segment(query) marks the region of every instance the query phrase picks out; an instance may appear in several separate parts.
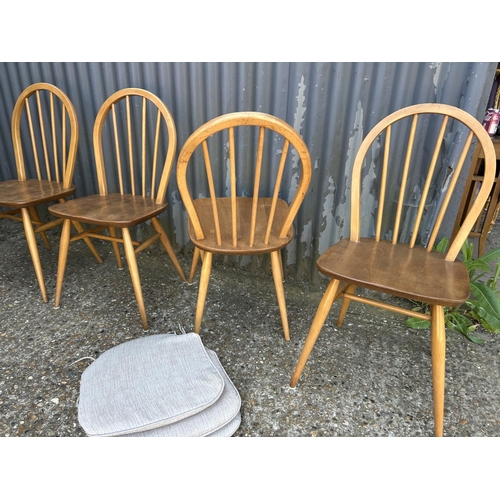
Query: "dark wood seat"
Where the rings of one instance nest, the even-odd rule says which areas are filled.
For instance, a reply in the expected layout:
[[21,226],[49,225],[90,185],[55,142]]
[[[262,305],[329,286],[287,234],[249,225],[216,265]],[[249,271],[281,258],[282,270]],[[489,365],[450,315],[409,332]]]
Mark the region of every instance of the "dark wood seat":
[[[237,220],[236,224],[237,238],[237,246],[233,244],[232,236],[231,211],[231,198],[217,198],[217,205],[218,214],[220,221],[221,243],[217,243],[216,231],[214,223],[214,214],[211,200],[206,198],[193,200],[193,204],[200,218],[200,224],[204,229],[205,239],[196,241],[199,249],[211,252],[230,255],[240,255],[264,253],[269,253],[284,248],[291,240],[293,236],[293,228],[290,228],[285,237],[279,237],[279,231],[285,220],[289,210],[288,204],[283,200],[277,200],[273,224],[266,244],[265,235],[272,205],[272,198],[259,198],[256,211],[255,223],[253,242],[251,245],[251,227],[249,222],[252,218],[252,210],[253,202],[252,198],[245,198],[237,197],[236,202],[236,208]],[[189,228],[189,237],[196,239],[196,235],[191,222]]]
[[469,298],[469,277],[465,267],[460,261],[446,261],[445,254],[438,252],[427,252],[425,248],[419,247],[410,250],[407,244],[393,244],[388,240],[377,241],[362,237],[359,242],[346,239],[331,247],[319,257],[317,264],[318,270],[328,277],[349,282],[354,285],[416,301],[447,306],[458,306]]
[[131,227],[146,221],[164,212],[167,206],[166,202],[159,203],[154,199],[128,194],[111,193],[107,195],[92,195],[69,201],[63,205],[56,208],[58,216],[94,225],[119,228],[124,227]]
[[[142,323],[144,330],[149,330],[136,258],[136,254],[142,251],[159,239],[172,261],[182,280],[186,278],[159,218],[167,207],[166,194],[176,149],[176,129],[172,115],[165,105],[157,96],[143,89],[129,88],[115,92],[102,105],[95,119],[93,138],[99,194],[86,196],[69,201],[63,205],[49,207],[52,214],[64,220],[61,239],[54,306],[59,307],[68,252],[70,243],[83,238],[96,238],[112,242],[118,268],[123,268],[119,244],[123,244]],[[155,233],[142,241],[133,240],[131,231],[134,227],[149,220]],[[70,221],[89,225],[82,233],[70,236]],[[109,143],[103,140],[103,136],[113,138]]]
[[65,187],[61,184],[53,181],[33,179],[27,179],[25,180],[12,180],[0,182],[0,199],[3,205],[18,209],[30,207],[30,206],[47,203],[71,196],[76,190],[76,186],[72,185]]
[[[290,339],[283,283],[283,265],[280,251],[289,243],[293,236],[293,222],[303,200],[311,178],[311,162],[308,150],[302,138],[292,127],[282,120],[268,114],[256,112],[236,112],[217,117],[201,126],[188,138],[179,154],[177,169],[177,185],[189,216],[188,231],[195,248],[189,281],[192,282],[200,255],[203,261],[201,274],[194,331],[199,334],[211,270],[213,254],[236,255],[246,255],[269,254],[285,339]],[[204,165],[198,172],[200,177],[206,176],[206,186],[196,186],[196,193],[205,192],[207,196],[192,196],[187,180],[187,168],[193,156],[192,167]],[[285,189],[283,180],[286,166],[289,174],[293,165],[300,173],[300,183],[289,201],[279,194]],[[289,151],[294,147],[297,154],[295,159],[291,161]],[[210,157],[209,143],[218,154]],[[236,144],[241,146],[237,153]]]
[[[337,324],[341,327],[351,301],[357,301],[429,321],[431,325],[431,355],[432,359],[435,436],[443,436],[445,361],[445,306],[458,306],[468,299],[470,291],[469,276],[464,264],[455,259],[485,203],[494,180],[496,161],[492,143],[482,124],[463,110],[445,104],[419,104],[396,111],[378,123],[363,140],[354,160],[352,171],[350,236],[331,245],[317,260],[318,270],[330,279],[311,326],[290,383],[291,387],[295,387],[333,304],[337,299],[342,298]],[[484,148],[485,162],[484,180],[460,229],[450,241],[444,254],[433,250],[448,207],[465,161],[469,160],[476,141]],[[358,286],[429,305],[430,314],[419,312],[355,293]],[[370,196],[363,200],[362,187],[369,187]],[[368,173],[372,181],[367,181],[362,177]]]

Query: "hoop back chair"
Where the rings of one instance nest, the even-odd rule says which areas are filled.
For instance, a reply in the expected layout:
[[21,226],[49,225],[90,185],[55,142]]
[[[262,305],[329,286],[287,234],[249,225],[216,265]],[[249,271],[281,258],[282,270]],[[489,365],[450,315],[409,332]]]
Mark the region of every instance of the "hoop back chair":
[[[176,148],[176,130],[173,117],[163,102],[156,96],[148,91],[137,88],[127,88],[115,92],[103,104],[97,114],[93,131],[93,139],[99,194],[86,196],[68,202],[62,206],[49,208],[53,214],[64,219],[60,248],[54,306],[59,307],[69,244],[84,237],[94,238],[111,241],[118,268],[123,269],[119,244],[123,244],[144,331],[148,329],[148,325],[136,259],[136,255],[159,239],[172,261],[182,280],[187,280],[158,217],[167,208],[166,193]],[[156,233],[142,241],[133,240],[130,228],[150,220]],[[70,220],[90,225],[83,233],[70,236]],[[104,136],[110,141],[104,143]],[[108,234],[102,234],[106,229]]]
[[[200,127],[188,138],[179,154],[177,169],[177,185],[188,214],[188,231],[195,248],[189,281],[193,279],[199,257],[203,258],[194,331],[199,334],[211,270],[213,254],[240,255],[270,254],[271,264],[285,339],[289,341],[289,330],[283,284],[283,270],[280,250],[290,242],[293,236],[293,222],[306,193],[311,177],[311,161],[307,147],[300,135],[289,125],[277,117],[257,112],[236,112],[220,116],[209,121]],[[297,154],[297,168],[301,164],[300,181],[289,205],[280,195],[286,166],[293,165],[293,158],[286,159],[291,153],[293,147]],[[187,167],[193,157],[191,164],[197,167],[200,175],[205,172],[208,186],[206,198],[198,197],[194,200],[187,183]],[[226,152],[211,157],[208,143],[215,146],[218,141],[224,140]],[[245,145],[236,151],[238,144]]]
[[[79,130],[77,116],[72,103],[65,93],[52,84],[40,82],[28,86],[19,96],[14,106],[11,123],[12,139],[18,179],[0,182],[0,206],[9,207],[6,211],[0,213],[0,218],[6,218],[22,221],[29,249],[43,301],[48,301],[36,239],[36,233],[40,235],[47,249],[51,250],[46,231],[62,223],[60,219],[42,222],[37,206],[57,201],[62,202],[75,193],[76,187],[72,185],[79,135]],[[77,229],[82,230],[77,223]]]
[[[342,296],[342,301],[337,326],[341,326],[351,301],[355,300],[414,317],[431,320],[431,354],[432,362],[435,436],[443,436],[445,361],[445,330],[444,307],[461,305],[469,296],[469,276],[464,264],[455,259],[471,228],[481,211],[490,192],[495,173],[495,155],[491,140],[482,125],[472,116],[460,109],[445,104],[419,104],[396,111],[378,123],[364,139],[355,158],[352,173],[350,236],[333,245],[318,258],[317,267],[330,281],[321,300],[290,383],[291,387],[295,387],[333,303]],[[456,236],[451,240],[445,253],[432,251],[462,168],[476,138],[485,151],[485,177],[474,203]],[[363,209],[361,195],[364,167],[374,168],[377,164],[381,168],[377,171],[378,206],[374,208],[374,236],[361,237],[361,224]],[[355,294],[357,286],[430,305],[430,314],[420,313]],[[423,125],[427,145],[432,132],[437,132],[437,139],[429,150],[420,140],[419,125]],[[400,241],[405,219],[414,220],[405,242]],[[421,231],[423,217],[430,215],[434,206],[434,224],[427,219],[428,230]],[[395,196],[391,197],[389,187],[396,183]],[[438,177],[440,161],[446,176]],[[400,126],[406,127],[406,133],[396,134]],[[406,137],[407,141],[397,142],[392,137]],[[449,139],[463,137],[463,143]],[[389,212],[389,203],[394,204]]]

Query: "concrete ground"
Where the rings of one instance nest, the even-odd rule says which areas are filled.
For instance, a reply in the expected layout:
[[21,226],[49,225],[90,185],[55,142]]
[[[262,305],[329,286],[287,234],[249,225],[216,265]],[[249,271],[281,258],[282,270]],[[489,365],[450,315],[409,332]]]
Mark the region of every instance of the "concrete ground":
[[[201,332],[203,344],[215,351],[242,398],[242,423],[235,436],[433,436],[433,406],[429,331],[413,331],[404,325],[404,317],[357,303],[352,304],[342,328],[335,327],[338,305],[334,305],[296,389],[289,388],[289,382],[326,283],[311,284],[287,275],[285,289],[292,341],[284,342],[271,273],[266,271],[236,270],[216,261],[212,274]],[[0,436],[85,436],[77,418],[77,402],[81,374],[90,363],[107,349],[133,338],[179,330],[179,324],[187,331],[192,331],[197,297],[197,281],[191,287],[181,281],[165,252],[156,245],[138,256],[138,260],[150,330],[146,333],[142,329],[128,271],[118,271],[109,242],[95,242],[105,262],[98,265],[82,241],[70,247],[60,309],[53,308],[58,249],[58,230],[49,234],[54,249],[50,251],[39,245],[50,303],[42,303],[21,223],[2,219],[0,227],[0,396]],[[484,346],[475,345],[456,332],[449,331],[447,337],[446,389],[444,424],[445,436],[500,436],[500,336],[483,331]],[[497,224],[489,239],[489,248],[500,245],[500,229]],[[188,257],[180,256],[181,263],[187,275],[191,263]]]

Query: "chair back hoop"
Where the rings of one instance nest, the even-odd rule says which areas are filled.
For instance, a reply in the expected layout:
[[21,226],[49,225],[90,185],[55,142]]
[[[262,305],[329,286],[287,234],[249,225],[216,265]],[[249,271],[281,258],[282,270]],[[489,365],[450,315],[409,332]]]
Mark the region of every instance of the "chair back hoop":
[[[468,214],[456,236],[450,244],[446,253],[446,260],[453,261],[457,256],[473,225],[483,209],[488,197],[495,178],[496,158],[492,141],[482,124],[470,114],[451,105],[430,103],[409,106],[392,113],[378,123],[367,135],[361,144],[354,161],[352,173],[351,208],[350,237],[351,241],[359,241],[361,236],[361,201],[362,171],[367,154],[376,140],[380,137],[383,151],[382,165],[379,183],[380,187],[376,220],[375,239],[379,240],[381,236],[381,227],[384,208],[386,185],[389,179],[388,172],[392,142],[391,132],[393,124],[407,118],[411,119],[411,124],[402,171],[394,225],[392,229],[392,242],[396,243],[399,235],[404,198],[413,152],[419,148],[414,148],[419,118],[423,115],[439,115],[443,116],[436,142],[432,151],[432,156],[418,206],[410,242],[410,247],[414,246],[430,190],[430,186],[446,135],[446,131],[453,119],[460,122],[470,130],[463,140],[463,147],[457,163],[453,168],[447,188],[427,244],[427,251],[431,251],[436,239],[455,187],[466,159],[470,161],[473,147],[473,138],[477,139],[484,151],[485,163],[485,172],[484,181]],[[385,132],[385,139],[381,138]]]
[[212,178],[212,169],[207,143],[207,139],[218,132],[228,129],[229,160],[232,232],[233,246],[237,246],[238,235],[236,207],[237,192],[236,179],[236,161],[234,128],[248,126],[259,127],[257,152],[255,156],[254,177],[252,200],[251,218],[248,243],[251,248],[254,243],[257,214],[258,196],[263,159],[264,143],[264,132],[268,129],[284,137],[284,142],[271,202],[265,235],[265,245],[268,242],[278,201],[280,186],[289,146],[295,148],[302,165],[300,181],[292,200],[289,205],[288,212],[278,232],[278,238],[286,238],[305,195],[311,179],[311,159],[305,142],[296,130],[287,123],[276,117],[265,113],[245,111],[230,113],[214,118],[198,128],[185,142],[179,154],[177,166],[177,184],[197,240],[205,240],[205,235],[187,183],[187,168],[191,158],[198,146],[202,145],[203,154],[208,181],[214,219],[214,224],[218,242],[220,246],[220,224],[214,184]]
[[[130,193],[134,195],[149,196],[160,204],[164,201],[175,155],[177,139],[175,123],[170,112],[164,103],[154,94],[144,89],[136,88],[125,88],[114,93],[106,99],[99,110],[95,120],[93,132],[93,141],[99,190],[100,195],[108,194],[108,180],[111,170],[106,168],[105,156],[103,146],[103,134],[105,123],[109,123],[110,132],[113,137],[114,158],[120,194]],[[125,112],[123,121],[118,116],[118,103],[124,99]],[[142,97],[141,106],[132,106],[131,97]],[[140,115],[140,124],[133,119],[136,112]],[[154,116],[149,117],[148,109],[152,107]],[[162,143],[168,138],[168,143],[162,150]],[[128,176],[126,170],[127,161],[129,169]],[[119,132],[123,125],[124,133]],[[122,150],[127,151],[123,155]]]
[[[54,85],[48,83],[40,82],[28,86],[19,96],[15,104],[12,116],[11,125],[12,139],[18,179],[25,180],[31,176],[27,171],[24,153],[31,147],[33,160],[38,180],[44,179],[61,183],[64,188],[69,188],[72,183],[79,137],[79,132],[77,116],[73,105],[67,95]],[[22,118],[25,114],[27,122],[29,141],[25,139],[23,149],[23,139]]]

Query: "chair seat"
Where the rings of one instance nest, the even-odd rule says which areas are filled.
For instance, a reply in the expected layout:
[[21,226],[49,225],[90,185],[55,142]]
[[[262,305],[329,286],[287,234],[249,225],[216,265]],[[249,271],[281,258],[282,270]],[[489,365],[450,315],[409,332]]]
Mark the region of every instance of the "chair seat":
[[231,198],[217,198],[217,207],[220,219],[221,245],[217,244],[212,205],[210,198],[200,198],[192,201],[200,218],[200,222],[206,238],[202,240],[197,239],[190,219],[189,223],[189,235],[193,243],[201,249],[214,253],[240,255],[266,253],[281,249],[289,243],[293,236],[293,228],[290,228],[285,238],[279,238],[278,234],[288,214],[289,206],[284,200],[278,198],[275,217],[273,223],[273,229],[268,244],[264,244],[264,238],[267,228],[272,198],[259,198],[257,210],[254,244],[250,247],[250,226],[252,215],[252,198],[248,197],[236,197],[238,246],[234,248],[232,239]]
[[128,194],[123,195],[114,193],[106,195],[92,195],[72,200],[56,206],[49,207],[49,210],[54,216],[79,221],[85,223],[109,227],[129,227],[146,221],[164,211],[167,207],[167,203],[158,203],[150,198]]
[[240,409],[241,401],[239,394],[222,367],[215,353],[205,348],[198,334],[189,333],[180,335],[170,334],[153,335],[125,342],[105,352],[82,373],[78,410],[78,420],[88,436],[172,437],[229,436],[235,432],[241,421]]
[[458,306],[468,299],[470,291],[469,277],[466,269],[462,262],[457,261],[451,262],[445,260],[445,254],[438,252],[427,252],[425,248],[417,247],[411,249],[405,244],[394,244],[385,240],[378,242],[374,240],[362,238],[359,243],[346,239],[335,244],[320,256],[317,262],[318,270],[327,276],[374,290],[421,302],[446,306]]
[[62,184],[54,181],[31,179],[22,181],[16,180],[0,181],[0,205],[15,208],[24,208],[53,201],[70,196],[76,191],[76,186],[71,186],[65,189]]

